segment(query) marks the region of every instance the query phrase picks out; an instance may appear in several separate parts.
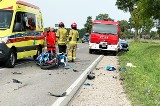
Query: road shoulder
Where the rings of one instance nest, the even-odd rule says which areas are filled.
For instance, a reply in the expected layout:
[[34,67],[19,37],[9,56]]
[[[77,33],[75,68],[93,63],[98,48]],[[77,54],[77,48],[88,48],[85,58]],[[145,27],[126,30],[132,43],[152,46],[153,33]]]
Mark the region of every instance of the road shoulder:
[[118,68],[118,57],[112,56],[105,56],[97,66],[98,70],[95,69],[93,72],[95,73],[96,78],[93,80],[86,80],[85,83],[86,85],[87,83],[91,84],[91,86],[87,86],[83,85],[77,94],[73,99],[69,105],[70,106],[131,106],[131,102],[128,99],[123,89],[123,87],[120,80],[119,79],[119,73],[116,69],[116,71],[106,71],[106,66],[111,65],[109,66],[114,66],[117,70]]

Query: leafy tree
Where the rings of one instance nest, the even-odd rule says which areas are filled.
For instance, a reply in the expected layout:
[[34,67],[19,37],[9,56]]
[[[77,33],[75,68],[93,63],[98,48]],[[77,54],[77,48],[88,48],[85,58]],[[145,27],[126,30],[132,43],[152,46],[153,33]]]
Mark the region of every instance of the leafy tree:
[[111,20],[112,20],[109,16],[108,14],[98,14],[100,15],[96,16],[96,19],[100,18],[104,20],[108,20],[106,19]]
[[126,12],[130,12],[131,13],[134,9],[136,5],[139,0],[117,0],[116,5],[119,7],[117,8]]
[[160,30],[157,30],[157,34],[160,34]]
[[[129,20],[130,24],[130,28],[131,27],[135,29],[135,35],[134,37],[137,42],[138,39],[140,34],[146,32],[146,33],[148,32],[149,33],[151,29],[154,25],[153,23],[153,19],[150,17],[145,17],[145,12],[143,6],[144,8],[144,2],[140,2],[143,1],[145,0],[142,0],[117,0],[116,4],[118,7],[118,9],[120,9],[126,12],[128,12],[129,11],[131,15],[131,19]],[[144,1],[148,1],[146,0]]]
[[149,18],[152,17],[155,19],[160,19],[160,14],[158,12],[160,9],[160,0],[140,0],[141,4],[142,2],[144,14],[142,14],[146,16],[144,17],[148,16]]
[[[135,21],[135,16],[133,20],[133,17],[132,15],[134,15],[134,13],[138,11],[135,11],[134,10],[136,7],[136,5],[139,0],[117,0],[116,4],[118,8],[118,9],[122,10],[126,12],[130,12],[132,21]],[[139,25],[138,22],[134,22],[135,26],[134,24],[135,28],[135,40],[137,40],[138,32],[138,30],[139,26],[137,25]],[[129,24],[132,25],[132,22]],[[133,14],[133,10],[134,12]],[[130,19],[129,21],[131,21]]]
[[125,20],[120,20],[122,21],[118,21],[122,29],[123,28],[124,28],[124,32],[123,33],[121,29],[120,36],[122,38],[128,38],[130,34],[129,29],[129,23]]
[[153,38],[155,38],[157,34],[157,32],[153,31],[150,32],[150,37]]
[[86,33],[91,33],[92,24],[93,20],[92,22],[92,18],[93,17],[89,16],[87,18],[86,25],[85,23],[84,27],[86,31]]
[[143,13],[143,11],[142,6],[143,6],[141,2],[140,1],[137,5],[137,8],[134,9],[131,14],[132,18],[132,25],[135,29],[135,40],[138,40],[139,35],[141,35],[141,33],[145,33],[143,32],[148,33],[149,33],[152,28],[153,28],[154,24],[153,23],[153,19],[152,18],[144,17],[142,13]]
[[79,33],[80,38],[84,37],[82,36],[85,35],[86,31],[85,28],[80,29],[79,30],[78,29]]

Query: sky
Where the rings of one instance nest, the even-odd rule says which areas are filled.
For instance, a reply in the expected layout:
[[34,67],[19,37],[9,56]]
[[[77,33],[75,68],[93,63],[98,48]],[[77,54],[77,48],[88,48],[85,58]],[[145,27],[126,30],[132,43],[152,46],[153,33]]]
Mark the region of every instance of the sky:
[[130,14],[129,13],[125,13],[121,10],[119,10],[118,11],[117,6],[115,6],[116,0],[23,0],[40,7],[43,17],[45,27],[53,26],[53,27],[60,22],[63,21],[66,27],[70,27],[73,22],[75,22],[78,24],[78,28],[83,28],[85,23],[88,16],[92,16],[92,17],[94,20],[96,16],[101,13],[105,13],[109,14],[109,18],[110,17],[116,21],[119,20],[127,20],[130,18]]

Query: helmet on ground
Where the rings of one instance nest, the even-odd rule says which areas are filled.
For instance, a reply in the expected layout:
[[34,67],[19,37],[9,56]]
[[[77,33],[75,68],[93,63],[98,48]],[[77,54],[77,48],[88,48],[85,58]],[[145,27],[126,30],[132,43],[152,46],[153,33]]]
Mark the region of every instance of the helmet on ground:
[[77,24],[76,23],[72,23],[71,28],[73,28],[73,29],[77,28]]
[[59,27],[64,27],[64,23],[62,22],[60,22],[59,25]]

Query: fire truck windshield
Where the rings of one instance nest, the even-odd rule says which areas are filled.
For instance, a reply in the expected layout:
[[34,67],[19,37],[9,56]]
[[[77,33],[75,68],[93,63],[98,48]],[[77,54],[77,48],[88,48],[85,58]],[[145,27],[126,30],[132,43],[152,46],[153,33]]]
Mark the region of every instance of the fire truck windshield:
[[107,34],[117,34],[118,30],[118,26],[117,25],[113,25],[107,24],[109,25],[105,24],[94,24],[93,27],[93,31],[94,33]]
[[0,29],[6,29],[10,28],[10,26],[12,18],[13,11],[11,10],[0,10]]

